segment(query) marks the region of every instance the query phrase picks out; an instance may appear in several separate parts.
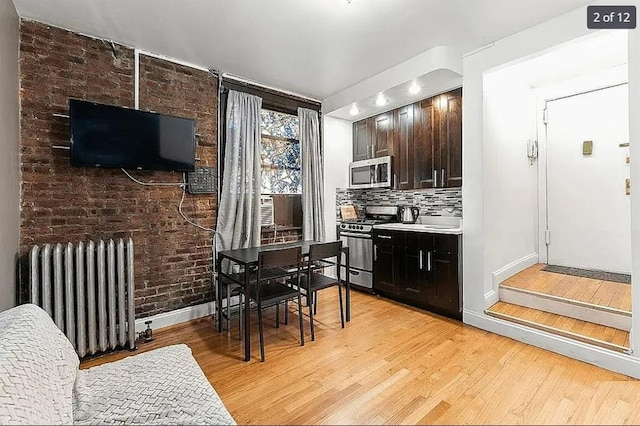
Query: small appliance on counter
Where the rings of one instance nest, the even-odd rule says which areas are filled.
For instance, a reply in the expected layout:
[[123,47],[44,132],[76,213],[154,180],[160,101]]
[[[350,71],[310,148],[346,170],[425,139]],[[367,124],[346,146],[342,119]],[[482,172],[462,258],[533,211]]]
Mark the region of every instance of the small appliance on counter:
[[411,224],[415,223],[419,216],[419,208],[414,206],[399,206],[399,222],[407,224]]
[[[343,219],[339,226],[339,237],[344,246],[349,247],[349,262],[350,268],[349,272],[350,284],[355,288],[371,293],[373,292],[373,229],[374,225],[386,223],[395,223],[398,219],[398,208],[395,206],[367,206],[364,210],[364,218],[348,220]],[[343,279],[347,276],[344,267],[341,271],[341,276]]]

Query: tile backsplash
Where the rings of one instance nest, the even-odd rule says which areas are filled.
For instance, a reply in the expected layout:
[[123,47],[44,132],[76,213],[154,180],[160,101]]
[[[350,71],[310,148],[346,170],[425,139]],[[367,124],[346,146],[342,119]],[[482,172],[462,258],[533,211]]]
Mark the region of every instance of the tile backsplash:
[[362,215],[367,205],[392,205],[396,206],[407,205],[419,207],[420,211],[420,215],[433,216],[447,216],[462,217],[462,203],[461,188],[439,188],[435,189],[411,190],[371,189],[336,189],[336,208],[337,218],[340,219],[340,206],[354,204],[357,208],[358,214]]

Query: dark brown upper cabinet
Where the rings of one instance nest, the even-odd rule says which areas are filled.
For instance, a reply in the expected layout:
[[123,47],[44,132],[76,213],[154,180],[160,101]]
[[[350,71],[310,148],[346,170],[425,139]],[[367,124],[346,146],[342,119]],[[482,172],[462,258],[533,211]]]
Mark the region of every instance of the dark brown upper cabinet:
[[462,187],[462,88],[460,88],[354,123],[353,157],[354,161],[362,160],[389,155],[393,156],[394,189],[413,189],[455,187]]
[[462,88],[446,93],[439,96],[438,104],[439,126],[440,134],[439,138],[440,156],[440,171],[438,185],[440,187],[462,187]]
[[413,189],[434,188],[434,179],[436,151],[436,147],[438,139],[436,117],[433,98],[429,98],[413,104],[414,111],[413,134],[414,151],[413,155],[414,169],[414,176]]
[[371,124],[372,120],[368,119],[354,123],[353,128],[353,161],[357,161],[370,159],[372,154],[372,143]]
[[395,189],[412,189],[414,184],[414,136],[413,132],[414,114],[413,106],[409,105],[393,111],[394,126],[393,145],[393,169],[394,175],[393,184]]
[[373,157],[377,158],[378,157],[393,155],[393,133],[394,129],[393,118],[393,111],[385,113],[379,115],[374,118],[373,139],[372,143],[374,149],[374,153]]

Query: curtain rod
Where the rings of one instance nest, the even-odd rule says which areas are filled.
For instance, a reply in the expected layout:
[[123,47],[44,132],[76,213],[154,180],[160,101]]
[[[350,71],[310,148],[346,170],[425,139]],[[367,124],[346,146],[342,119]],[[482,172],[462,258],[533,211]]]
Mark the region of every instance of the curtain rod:
[[299,98],[314,103],[321,104],[321,101],[317,99],[302,95],[298,93],[286,90],[281,89],[266,85],[258,83],[249,79],[241,77],[226,73],[221,74],[223,80],[228,80],[251,85],[260,88],[277,92]]

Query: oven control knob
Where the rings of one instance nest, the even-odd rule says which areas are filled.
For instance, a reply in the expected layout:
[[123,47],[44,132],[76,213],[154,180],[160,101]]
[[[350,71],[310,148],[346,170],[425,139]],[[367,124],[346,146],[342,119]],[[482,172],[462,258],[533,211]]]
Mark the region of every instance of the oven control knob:
[[363,228],[362,224],[361,226],[360,224],[359,229],[362,230]]

